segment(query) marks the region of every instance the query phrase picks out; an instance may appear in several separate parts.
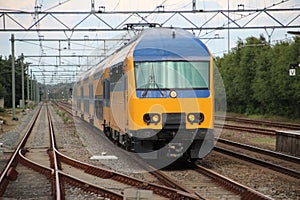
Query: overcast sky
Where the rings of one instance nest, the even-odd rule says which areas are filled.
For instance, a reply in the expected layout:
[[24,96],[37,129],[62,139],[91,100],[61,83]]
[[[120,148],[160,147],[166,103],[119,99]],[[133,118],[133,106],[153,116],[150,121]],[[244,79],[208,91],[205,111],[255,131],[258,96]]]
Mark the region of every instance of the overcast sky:
[[[151,11],[155,10],[158,5],[163,5],[165,10],[192,10],[192,0],[109,0],[95,0],[95,11],[101,6],[105,6],[105,11]],[[40,7],[41,5],[41,11],[91,11],[91,0],[36,0],[15,0],[11,1],[5,0],[0,0],[0,9],[7,11],[8,10],[34,11],[36,1]],[[228,44],[228,37],[227,30],[221,31],[216,30],[211,33],[204,36],[205,37],[212,37],[217,34],[224,39],[216,40],[202,40],[204,42],[215,56],[221,56],[227,52]],[[281,2],[281,0],[229,0],[230,9],[237,9],[239,4],[243,4],[245,9],[256,9],[268,7],[274,4]],[[196,0],[196,9],[213,10],[228,9],[228,0]],[[241,31],[230,31],[230,48],[234,47],[238,39],[239,38],[244,39],[250,36],[254,36],[258,37],[262,33],[267,39],[267,33],[263,30],[245,30]],[[20,55],[21,53],[33,55],[37,55],[41,54],[41,49],[38,44],[31,44],[18,42],[16,45],[16,56]],[[7,56],[11,53],[10,38],[12,33],[6,32],[0,32],[0,55]],[[93,52],[88,50],[93,48],[95,43],[83,47],[72,43],[72,51],[67,52],[67,54],[87,54]],[[275,30],[271,38],[271,42],[282,40],[293,37],[294,36],[286,34],[287,30]],[[300,8],[300,0],[291,0],[272,8]],[[15,37],[20,39],[25,38],[37,38],[38,34],[35,32],[15,32]],[[102,37],[105,34],[92,32],[94,33],[76,33],[71,37],[76,38],[82,38],[84,34],[92,38]],[[44,32],[43,35],[47,38],[62,38],[65,36],[61,33],[48,33]],[[55,44],[56,51],[45,46],[50,46],[53,44],[45,44],[44,50],[47,55],[57,53],[57,44]],[[33,23],[33,19],[32,18],[21,21],[27,26]],[[283,16],[283,22],[289,20],[294,17],[290,12],[288,16]],[[300,18],[298,18],[292,23],[300,24]],[[0,27],[3,28],[2,18],[0,18]],[[266,23],[268,22],[254,21],[251,23]],[[120,37],[120,33],[116,34],[110,37]],[[206,15],[203,20],[209,19],[210,16]],[[76,48],[81,48],[82,50],[74,52]],[[37,62],[34,60],[26,60],[29,62]],[[182,26],[179,22],[176,26]],[[49,25],[51,26],[51,21],[49,21]]]

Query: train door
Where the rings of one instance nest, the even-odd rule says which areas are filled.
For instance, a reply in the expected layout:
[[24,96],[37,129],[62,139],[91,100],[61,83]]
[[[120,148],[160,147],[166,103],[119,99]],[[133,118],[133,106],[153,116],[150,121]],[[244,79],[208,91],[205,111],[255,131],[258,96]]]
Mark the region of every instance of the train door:
[[104,122],[103,120],[104,127],[110,126],[109,121],[110,123],[110,80],[108,79],[104,79],[103,82],[103,118]]
[[110,107],[111,111],[111,127],[116,131],[121,134],[125,132],[126,111],[125,102],[125,81],[126,81],[124,77],[123,71],[123,63],[119,63],[117,64],[111,68],[111,103]]
[[124,132],[127,132],[128,128],[128,116],[127,112],[128,112],[127,108],[128,104],[128,88],[127,79],[128,81],[127,75],[128,74],[124,73],[123,78],[123,84],[124,88],[123,93],[123,99],[124,97],[123,101],[124,103],[123,110],[124,108],[123,112],[124,116],[123,115],[124,123],[123,121],[124,125]]

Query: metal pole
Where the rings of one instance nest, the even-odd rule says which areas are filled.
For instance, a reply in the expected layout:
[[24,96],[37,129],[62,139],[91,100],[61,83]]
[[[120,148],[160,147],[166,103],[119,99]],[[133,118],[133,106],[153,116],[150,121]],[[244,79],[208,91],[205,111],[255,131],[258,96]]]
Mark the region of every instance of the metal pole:
[[48,101],[48,96],[46,82],[45,83],[46,79],[44,76],[44,88],[45,100]]
[[29,104],[29,98],[30,100],[29,94],[30,96],[29,87],[29,67],[28,65],[27,72],[27,104]]
[[34,85],[33,92],[34,96],[33,94],[34,98],[34,102],[38,101],[37,100],[37,95],[36,97],[37,93],[36,95],[37,88],[36,90],[37,87],[37,84],[35,75],[33,75],[34,77]]
[[39,84],[37,80],[36,81],[36,102],[37,104],[40,100],[40,94],[39,96],[40,92],[39,89]]
[[24,68],[23,57],[24,59],[23,54],[21,54],[21,66],[22,80],[22,112],[26,111],[25,110],[25,98],[24,83]]
[[15,54],[14,49],[14,34],[11,35],[11,39],[12,55],[12,119],[14,120],[18,119],[16,118],[15,101],[15,57],[14,52]]
[[33,101],[33,80],[32,69],[30,70],[31,74],[31,101]]
[[229,12],[230,5],[229,4],[229,0],[227,0],[228,6],[228,55],[230,51],[230,22],[229,18],[230,10]]

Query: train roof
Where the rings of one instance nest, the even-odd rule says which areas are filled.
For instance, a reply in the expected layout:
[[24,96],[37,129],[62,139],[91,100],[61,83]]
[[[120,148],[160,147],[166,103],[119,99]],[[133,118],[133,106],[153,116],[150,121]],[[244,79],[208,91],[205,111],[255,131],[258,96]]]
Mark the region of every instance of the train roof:
[[[150,28],[145,30],[135,37],[126,45],[117,50],[113,55],[132,48],[134,45],[133,52],[133,60],[138,62],[141,61],[164,61],[177,60],[186,61],[184,60],[193,61],[210,61],[210,53],[208,49],[205,44],[200,41],[199,39],[189,32],[179,28],[161,28]],[[77,81],[82,80],[86,78],[94,72],[98,72],[105,66],[103,63],[107,62],[112,55],[110,55],[100,62],[97,65],[81,75]],[[114,63],[120,61],[126,57],[128,52],[123,52],[122,55],[116,56],[119,58],[113,61]]]
[[187,60],[191,61],[196,60],[209,60],[210,56],[209,50],[207,48],[199,39],[189,32],[182,29],[174,28],[152,28],[144,31],[139,37],[133,53],[134,61],[150,61],[173,60]]

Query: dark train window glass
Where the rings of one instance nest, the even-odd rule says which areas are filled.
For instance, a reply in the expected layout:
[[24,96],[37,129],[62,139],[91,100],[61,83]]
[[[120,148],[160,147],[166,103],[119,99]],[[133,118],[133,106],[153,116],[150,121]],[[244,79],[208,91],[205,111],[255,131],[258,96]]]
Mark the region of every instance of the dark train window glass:
[[88,114],[89,114],[89,100],[84,100],[84,112]]
[[110,106],[110,81],[106,79],[105,79],[103,83],[103,97],[105,101],[105,106]]
[[80,88],[81,95],[80,95],[82,99],[84,96],[83,87]]
[[94,97],[93,85],[91,85],[93,84],[89,85],[89,99],[93,99]]
[[123,73],[123,65],[124,64],[120,63],[116,65],[115,64],[112,68],[111,66],[110,73],[110,79],[111,83],[115,83],[118,82],[121,77],[122,77]]
[[161,62],[136,62],[134,67],[135,71],[135,75],[136,85],[137,89],[143,89],[148,88],[150,89],[161,88],[194,89],[209,89],[209,62],[205,61],[201,62],[168,61],[167,61]]
[[77,102],[77,106],[78,110],[81,110],[81,100],[78,99]]
[[101,100],[96,100],[95,103],[95,107],[96,117],[101,120],[103,119],[103,101]]

